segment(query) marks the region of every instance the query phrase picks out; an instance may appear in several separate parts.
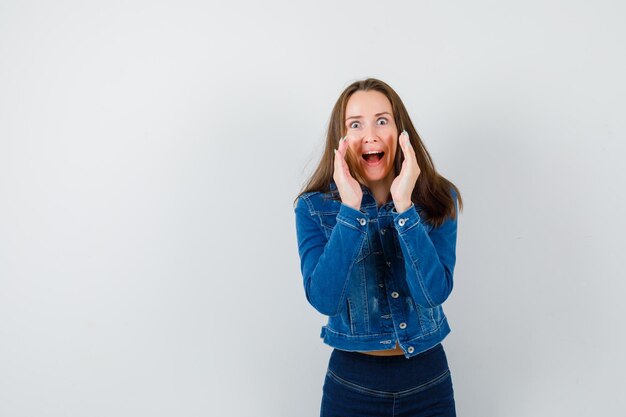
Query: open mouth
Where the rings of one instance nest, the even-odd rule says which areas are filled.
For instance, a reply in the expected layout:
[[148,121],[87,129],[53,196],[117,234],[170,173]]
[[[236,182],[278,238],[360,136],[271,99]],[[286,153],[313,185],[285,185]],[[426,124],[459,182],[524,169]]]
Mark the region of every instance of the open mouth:
[[384,152],[380,151],[382,152],[370,152],[363,154],[362,153],[362,158],[367,162],[370,164],[375,164],[379,162],[383,157],[384,156]]

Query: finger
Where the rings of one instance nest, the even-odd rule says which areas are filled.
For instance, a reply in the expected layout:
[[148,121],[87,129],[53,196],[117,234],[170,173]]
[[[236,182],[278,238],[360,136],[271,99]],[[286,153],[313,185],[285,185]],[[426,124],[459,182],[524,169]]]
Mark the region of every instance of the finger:
[[398,144],[400,148],[402,153],[403,159],[406,159],[407,157],[407,151],[405,141],[405,139],[404,130],[400,135],[398,139]]
[[345,151],[348,145],[347,136],[346,136],[339,140],[339,143],[338,147],[341,152],[341,154],[345,157],[346,152]]
[[415,152],[412,146],[408,137],[408,133],[405,131],[403,131],[400,137],[401,148],[403,152],[404,157],[407,158],[416,159],[415,154]]
[[407,133],[405,129],[403,132],[404,140],[403,139],[404,144],[404,147],[406,151],[412,153],[414,156],[414,149],[410,142],[408,132]]
[[339,150],[338,149],[334,149],[334,170],[336,174],[342,170],[341,161],[343,158]]
[[343,156],[340,148],[336,148],[335,150],[334,148],[335,156],[335,165],[341,166],[341,159],[343,159]]
[[399,138],[399,142],[403,151],[406,151],[406,147],[408,140],[408,134],[405,129],[400,134]]
[[403,149],[405,158],[403,162],[403,168],[405,162],[408,163],[407,167],[407,171],[416,172],[419,177],[421,170],[418,163],[416,153],[408,137],[408,132],[404,138],[404,145]]
[[409,172],[414,170],[408,166],[413,167],[419,169],[417,162],[416,156],[408,138],[408,134],[405,130],[400,134],[399,140],[403,155],[403,160],[401,168],[399,175]]
[[349,170],[347,162],[347,158],[349,157],[348,153],[349,153],[347,137],[344,137],[343,140],[340,140],[339,147],[339,153],[340,151],[342,157],[341,160],[341,164],[346,174],[349,174]]
[[335,172],[345,172],[345,150],[344,152],[345,147],[342,140],[340,139],[339,141],[338,148],[334,150],[335,152],[334,166]]

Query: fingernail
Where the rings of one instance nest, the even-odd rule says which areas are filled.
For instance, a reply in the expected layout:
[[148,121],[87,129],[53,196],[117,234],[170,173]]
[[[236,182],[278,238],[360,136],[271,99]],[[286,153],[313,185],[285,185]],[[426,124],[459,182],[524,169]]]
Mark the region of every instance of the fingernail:
[[337,149],[334,149],[334,154],[338,153],[337,152]]
[[402,134],[404,134],[408,139],[408,132],[405,130],[403,130]]

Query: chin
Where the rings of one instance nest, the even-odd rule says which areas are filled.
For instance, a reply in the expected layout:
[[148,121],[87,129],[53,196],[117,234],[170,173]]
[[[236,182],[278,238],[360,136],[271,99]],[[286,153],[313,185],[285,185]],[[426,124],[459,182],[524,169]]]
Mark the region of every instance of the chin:
[[366,178],[365,176],[366,181],[371,184],[373,183],[382,182],[385,180],[386,176],[379,176],[371,177],[367,176]]

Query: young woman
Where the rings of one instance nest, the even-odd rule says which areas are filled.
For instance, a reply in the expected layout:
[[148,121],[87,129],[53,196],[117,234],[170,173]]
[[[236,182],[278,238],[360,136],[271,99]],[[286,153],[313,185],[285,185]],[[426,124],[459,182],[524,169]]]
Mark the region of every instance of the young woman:
[[328,323],[322,329],[320,337],[333,348],[324,382],[321,409],[321,417],[340,416],[455,416],[455,406],[451,375],[441,341],[451,331],[441,306],[453,288],[458,209],[463,205],[458,188],[437,173],[430,156],[416,131],[400,98],[390,86],[379,80],[370,78],[350,84],[338,98],[331,115],[324,153],[317,168],[297,198],[295,209],[297,238],[306,298],[313,307],[328,317]]

